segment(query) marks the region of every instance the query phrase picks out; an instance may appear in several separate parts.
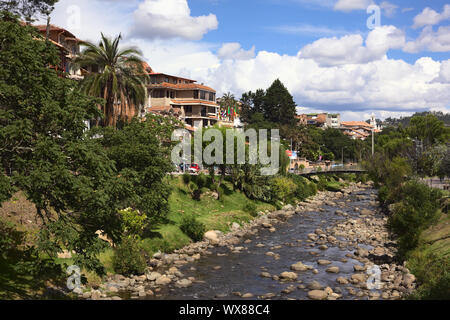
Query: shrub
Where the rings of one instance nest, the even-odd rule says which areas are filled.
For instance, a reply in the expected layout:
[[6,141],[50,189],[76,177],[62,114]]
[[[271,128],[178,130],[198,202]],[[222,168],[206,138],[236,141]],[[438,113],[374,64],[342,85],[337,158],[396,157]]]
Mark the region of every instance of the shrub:
[[247,202],[243,207],[243,209],[242,210],[250,214],[251,216],[256,217],[257,215],[257,208],[256,204],[255,204],[251,202]]
[[193,215],[185,215],[187,216],[183,216],[180,227],[181,231],[185,233],[188,236],[194,241],[201,241],[203,238],[204,233],[206,232],[206,229],[203,223],[199,222]]
[[400,200],[392,206],[393,213],[388,222],[390,229],[399,236],[399,252],[400,256],[404,257],[408,251],[415,248],[418,244],[420,233],[434,223],[439,219],[439,200],[441,197],[441,191],[432,189],[425,185],[414,181],[410,181],[400,188],[400,193],[395,196]]
[[184,173],[182,176],[182,180],[185,185],[188,185],[191,180],[191,175],[188,173]]
[[414,294],[408,298],[431,300],[446,300],[450,299],[450,257],[446,256],[439,256],[433,253],[427,252],[418,249],[413,252],[407,266],[416,277],[419,286]]
[[115,248],[112,260],[114,271],[119,274],[126,275],[136,274],[140,274],[144,273],[146,266],[146,260],[144,251],[141,246],[139,240],[133,237],[124,237],[119,245]]
[[290,202],[293,200],[295,192],[297,188],[297,186],[290,178],[284,177],[276,177],[272,179],[271,184],[271,188],[272,192],[273,200],[279,200],[285,202]]
[[147,216],[144,214],[139,212],[139,210],[133,210],[134,209],[130,208],[118,211],[121,216],[122,220],[122,227],[124,235],[134,235],[141,236],[147,224]]

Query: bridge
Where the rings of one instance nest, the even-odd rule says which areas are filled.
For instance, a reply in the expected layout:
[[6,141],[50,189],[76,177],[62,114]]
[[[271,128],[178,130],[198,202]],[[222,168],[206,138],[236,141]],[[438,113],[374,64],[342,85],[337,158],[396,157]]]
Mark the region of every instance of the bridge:
[[325,174],[349,173],[354,173],[359,174],[368,172],[360,165],[358,164],[351,164],[353,165],[335,166],[316,167],[310,168],[306,168],[302,170],[298,170],[298,171],[294,173],[303,176],[307,176]]

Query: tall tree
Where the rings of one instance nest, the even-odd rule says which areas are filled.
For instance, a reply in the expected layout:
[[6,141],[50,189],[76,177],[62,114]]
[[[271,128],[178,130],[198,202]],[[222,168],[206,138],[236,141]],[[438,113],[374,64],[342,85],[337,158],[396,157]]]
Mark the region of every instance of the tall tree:
[[[119,48],[121,38],[121,34],[113,40],[102,33],[101,40],[98,45],[88,42],[83,42],[82,45],[86,47],[81,54],[74,62],[81,66],[92,66],[97,68],[100,72],[93,72],[86,76],[81,84],[81,88],[84,93],[97,97],[103,97],[106,101],[103,110],[105,117],[105,124],[108,126],[115,126],[119,116],[125,113],[123,109],[132,104],[136,109],[146,101],[146,93],[145,86],[148,81],[148,76],[143,68],[144,64],[141,51],[136,48]],[[115,103],[119,103],[121,107],[120,114],[116,114]]]
[[283,124],[295,124],[296,106],[292,96],[287,89],[279,79],[276,79],[272,84],[266,91],[266,94],[264,100],[264,114],[266,119],[272,122]]
[[60,0],[3,0],[0,4],[0,11],[4,10],[22,17],[28,22],[32,22],[34,17],[37,15],[45,16],[49,16],[53,10],[55,4]]
[[254,92],[250,91],[243,94],[240,100],[242,104],[241,111],[241,120],[245,123],[252,123],[252,117],[257,113],[262,113],[264,108],[264,102],[265,92],[263,89],[259,89]]

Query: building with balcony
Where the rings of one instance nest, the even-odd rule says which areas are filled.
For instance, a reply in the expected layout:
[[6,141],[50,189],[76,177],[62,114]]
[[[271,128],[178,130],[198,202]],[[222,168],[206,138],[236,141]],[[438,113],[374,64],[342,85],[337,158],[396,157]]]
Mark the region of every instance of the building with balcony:
[[[80,40],[73,34],[69,31],[63,28],[53,25],[49,25],[48,34],[48,38],[51,42],[57,46],[60,52],[60,65],[55,68],[59,71],[65,72],[69,78],[77,79],[83,79],[82,74],[80,68],[76,66],[72,63],[75,58],[80,54]],[[47,35],[47,25],[36,25],[35,27],[45,39]]]
[[213,89],[203,84],[199,84],[194,80],[162,73],[157,73],[152,71],[150,74],[150,83],[147,87],[149,100],[145,110],[149,112],[168,114],[175,116],[185,123],[187,128],[193,130],[214,125],[219,121],[219,107],[216,102],[216,91]]

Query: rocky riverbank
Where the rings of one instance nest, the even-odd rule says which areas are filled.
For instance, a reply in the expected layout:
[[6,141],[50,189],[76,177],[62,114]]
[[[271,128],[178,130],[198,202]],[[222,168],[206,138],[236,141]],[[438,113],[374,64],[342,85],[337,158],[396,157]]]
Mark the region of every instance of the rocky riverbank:
[[[110,276],[99,288],[90,290],[82,287],[74,292],[84,299],[95,299],[151,298],[160,295],[168,286],[175,290],[185,288],[201,283],[201,279],[186,275],[180,270],[195,271],[195,263],[204,257],[212,255],[215,249],[224,249],[216,255],[236,255],[248,251],[247,245],[256,240],[258,234],[263,230],[276,235],[278,228],[294,216],[314,212],[320,212],[340,218],[336,222],[308,233],[304,239],[297,239],[297,243],[286,243],[285,246],[302,246],[312,250],[308,253],[315,258],[330,248],[336,247],[350,252],[338,262],[347,264],[350,260],[359,262],[353,266],[353,274],[345,276],[341,275],[342,271],[335,261],[318,258],[315,263],[298,261],[291,265],[289,269],[277,274],[270,274],[265,267],[261,267],[260,278],[265,278],[287,285],[280,293],[267,292],[266,294],[257,296],[252,292],[233,292],[233,295],[242,298],[256,298],[269,299],[281,294],[288,294],[298,290],[303,290],[309,299],[324,299],[333,300],[351,297],[355,299],[398,299],[415,289],[415,278],[404,266],[396,265],[393,258],[395,254],[395,242],[389,239],[386,224],[387,218],[376,210],[348,206],[352,196],[359,200],[367,200],[376,209],[375,193],[368,200],[366,195],[356,195],[359,191],[371,188],[371,184],[352,184],[340,192],[321,192],[310,199],[295,206],[287,205],[281,210],[273,212],[260,212],[257,218],[242,226],[236,223],[231,226],[231,231],[226,234],[212,230],[205,233],[204,241],[193,243],[170,254],[156,253],[150,261],[145,275],[126,277],[119,275]],[[325,272],[335,276],[336,286],[324,285],[315,280],[305,283],[300,279],[306,272],[316,276],[322,267],[326,267]],[[276,251],[283,246],[269,246],[263,255],[279,261],[281,255]],[[257,243],[254,247],[264,249],[267,244]],[[221,266],[213,266],[214,271],[220,270]]]

